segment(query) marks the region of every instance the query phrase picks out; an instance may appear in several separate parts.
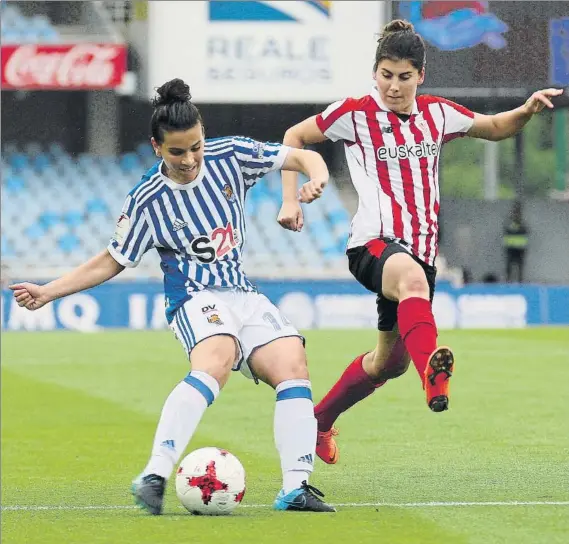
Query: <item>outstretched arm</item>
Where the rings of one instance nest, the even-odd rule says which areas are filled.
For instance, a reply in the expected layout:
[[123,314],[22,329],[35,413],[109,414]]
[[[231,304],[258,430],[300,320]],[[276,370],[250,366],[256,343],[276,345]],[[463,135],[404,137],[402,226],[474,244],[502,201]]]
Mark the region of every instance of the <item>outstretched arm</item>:
[[533,93],[524,105],[512,110],[492,115],[475,114],[474,122],[467,135],[471,137],[494,141],[498,141],[511,137],[520,131],[531,118],[536,113],[540,112],[544,107],[553,108],[553,105],[550,99],[563,94],[563,90],[550,88]]
[[106,249],[97,255],[68,273],[57,279],[44,285],[38,285],[31,283],[20,283],[9,286],[19,306],[32,310],[37,310],[49,302],[98,285],[114,277],[125,269],[110,254]]

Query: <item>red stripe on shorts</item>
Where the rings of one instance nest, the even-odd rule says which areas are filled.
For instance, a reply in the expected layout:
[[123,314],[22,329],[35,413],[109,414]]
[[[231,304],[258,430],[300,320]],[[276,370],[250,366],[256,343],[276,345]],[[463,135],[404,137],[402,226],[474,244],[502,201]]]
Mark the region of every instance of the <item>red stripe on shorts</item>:
[[377,258],[381,258],[380,257],[387,246],[385,242],[379,239],[374,239],[365,244],[365,246],[369,252],[371,254]]

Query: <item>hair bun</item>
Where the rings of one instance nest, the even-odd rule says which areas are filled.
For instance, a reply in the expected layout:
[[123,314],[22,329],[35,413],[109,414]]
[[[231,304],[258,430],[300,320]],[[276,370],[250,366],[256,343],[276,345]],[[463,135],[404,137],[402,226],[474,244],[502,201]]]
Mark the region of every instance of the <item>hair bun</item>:
[[157,89],[156,90],[158,96],[153,100],[153,106],[157,107],[161,105],[167,105],[182,102],[190,102],[191,98],[190,87],[182,80],[177,78],[167,82]]
[[390,22],[384,26],[381,38],[383,38],[391,34],[408,31],[414,32],[414,28],[413,24],[405,20],[397,19]]

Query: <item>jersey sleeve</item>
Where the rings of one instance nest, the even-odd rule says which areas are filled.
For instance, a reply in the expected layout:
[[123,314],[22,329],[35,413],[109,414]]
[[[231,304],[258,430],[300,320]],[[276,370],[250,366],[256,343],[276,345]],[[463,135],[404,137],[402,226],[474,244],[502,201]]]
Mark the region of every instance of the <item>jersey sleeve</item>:
[[263,142],[243,137],[234,137],[234,153],[243,176],[244,182],[247,187],[251,187],[262,177],[269,172],[281,169],[288,153],[291,148],[279,143]]
[[469,109],[465,107],[446,99],[441,98],[439,99],[444,117],[444,131],[443,144],[455,138],[465,136],[468,131],[472,126],[474,121],[474,113]]
[[143,209],[138,206],[134,198],[129,195],[126,200],[116,225],[115,233],[113,235],[107,248],[112,257],[121,265],[127,267],[132,268],[137,266],[145,252],[152,248],[154,244],[149,223],[146,215]]
[[333,141],[344,140],[351,142],[356,141],[354,125],[352,117],[353,108],[352,105],[352,99],[345,99],[333,103],[329,106],[321,113],[316,116],[316,123],[322,133],[329,139]]

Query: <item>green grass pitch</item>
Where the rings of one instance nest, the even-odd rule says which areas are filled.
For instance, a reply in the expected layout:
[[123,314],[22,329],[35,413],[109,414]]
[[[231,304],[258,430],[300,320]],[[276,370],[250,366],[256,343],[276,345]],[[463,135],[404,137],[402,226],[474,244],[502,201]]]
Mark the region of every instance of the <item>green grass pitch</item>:
[[[247,491],[243,505],[227,518],[194,517],[184,512],[170,483],[163,517],[151,517],[134,507],[129,494],[130,482],[146,463],[162,402],[188,369],[181,347],[169,332],[35,333],[3,333],[2,340],[2,540],[3,544],[180,543],[364,542],[418,544],[566,543],[569,535],[569,329],[532,329],[515,331],[442,331],[440,341],[454,347],[457,363],[449,411],[438,415],[428,411],[417,375],[412,369],[339,418],[341,457],[338,466],[327,466],[318,460],[311,482],[325,492],[327,501],[339,505],[337,514],[274,513],[269,506],[280,486],[280,469],[272,434],[274,394],[267,386],[257,386],[236,373],[205,417],[188,449],[212,445],[228,449],[240,458],[247,472]],[[307,333],[308,353],[315,400],[319,400],[354,356],[374,346],[374,331],[315,331]]]

